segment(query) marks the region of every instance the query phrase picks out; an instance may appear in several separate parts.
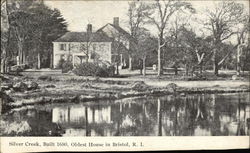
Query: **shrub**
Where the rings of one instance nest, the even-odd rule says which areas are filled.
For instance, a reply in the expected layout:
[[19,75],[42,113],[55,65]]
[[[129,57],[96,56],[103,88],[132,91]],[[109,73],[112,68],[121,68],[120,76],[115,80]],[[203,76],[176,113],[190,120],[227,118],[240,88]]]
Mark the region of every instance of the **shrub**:
[[38,77],[38,80],[47,81],[52,81],[52,77],[50,76],[44,75],[42,75]]
[[97,68],[97,66],[95,64],[91,63],[84,63],[77,65],[75,69],[74,68],[73,73],[77,74],[75,75],[84,76],[90,76],[94,75]]
[[62,69],[63,62],[64,64],[65,62],[66,61],[62,58],[61,58],[58,63],[56,67],[56,68],[61,69]]
[[114,73],[115,67],[111,65],[107,65],[105,64],[99,65],[96,63],[83,63],[78,65],[77,65],[75,69],[73,71],[76,75],[83,76],[93,76],[106,77],[110,77],[114,76]]
[[62,65],[62,73],[66,73],[73,69],[73,65],[72,62],[67,60],[68,61],[65,61]]
[[96,71],[95,76],[106,77],[113,77],[114,76],[115,68],[115,67],[111,65],[107,66],[109,65],[101,65],[103,66],[99,66]]

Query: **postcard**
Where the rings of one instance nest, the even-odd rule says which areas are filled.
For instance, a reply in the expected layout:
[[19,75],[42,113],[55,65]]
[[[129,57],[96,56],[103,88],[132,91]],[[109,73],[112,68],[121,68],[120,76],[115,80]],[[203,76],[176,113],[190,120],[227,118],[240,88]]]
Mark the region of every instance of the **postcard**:
[[31,152],[54,151],[142,151],[163,150],[246,149],[250,148],[249,138],[250,132],[250,55],[249,36],[250,30],[249,1],[245,0],[202,0],[62,0],[1,0],[1,69],[0,79],[1,83],[0,92],[1,115],[0,122],[0,146],[1,152]]

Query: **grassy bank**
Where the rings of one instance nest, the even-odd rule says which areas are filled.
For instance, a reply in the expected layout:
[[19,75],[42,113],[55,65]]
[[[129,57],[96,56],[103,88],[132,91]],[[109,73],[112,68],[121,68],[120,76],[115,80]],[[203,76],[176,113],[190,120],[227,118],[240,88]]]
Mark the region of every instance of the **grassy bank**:
[[201,93],[220,93],[243,92],[249,92],[249,81],[245,79],[239,80],[216,80],[194,81],[174,80],[172,81],[164,79],[153,79],[146,77],[142,78],[138,77],[114,78],[102,78],[88,77],[76,76],[72,74],[63,74],[59,71],[50,72],[52,71],[42,72],[26,72],[22,73],[22,76],[8,76],[7,80],[2,80],[3,83],[8,84],[14,84],[18,82],[34,82],[38,84],[38,88],[32,90],[22,91],[16,91],[11,88],[10,89],[2,90],[2,94],[11,99],[6,100],[3,104],[9,106],[3,108],[9,109],[28,105],[52,103],[73,102],[82,102],[99,100],[104,99],[119,99],[128,97],[158,95],[178,94],[181,96],[185,96],[186,94]]

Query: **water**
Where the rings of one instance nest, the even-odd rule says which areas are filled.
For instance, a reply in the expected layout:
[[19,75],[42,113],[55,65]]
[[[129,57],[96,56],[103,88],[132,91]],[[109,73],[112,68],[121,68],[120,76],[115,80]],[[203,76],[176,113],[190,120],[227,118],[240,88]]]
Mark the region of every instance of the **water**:
[[1,134],[4,136],[208,136],[249,135],[250,113],[250,98],[249,93],[235,93],[233,94],[209,94],[197,95],[175,96],[146,97],[132,98],[114,101],[103,101],[83,103],[73,104],[42,105],[37,105],[14,110],[7,114],[1,116]]

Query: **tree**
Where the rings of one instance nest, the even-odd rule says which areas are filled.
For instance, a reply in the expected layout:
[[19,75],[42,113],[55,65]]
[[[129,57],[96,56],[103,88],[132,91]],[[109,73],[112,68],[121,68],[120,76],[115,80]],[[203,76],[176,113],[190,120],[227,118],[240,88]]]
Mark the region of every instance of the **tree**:
[[7,4],[8,16],[10,26],[10,30],[12,30],[16,40],[17,40],[18,52],[18,64],[22,64],[26,63],[26,56],[27,52],[24,51],[24,44],[25,42],[32,33],[32,14],[29,13],[29,10],[36,2],[32,0],[30,1],[21,0],[19,1],[13,1],[15,0],[11,1]]
[[[26,64],[30,65],[36,63],[38,68],[40,68],[40,65],[48,66],[51,65],[52,55],[52,41],[53,41],[63,35],[67,30],[67,25],[64,19],[61,15],[59,11],[56,9],[53,10],[49,8],[41,1],[37,1],[29,0],[31,1],[23,0],[18,1],[8,1],[8,10],[9,27],[10,38],[9,36],[10,42],[9,49],[14,50],[18,50],[17,54],[19,59],[17,64]],[[11,46],[15,43],[12,42],[16,42],[17,45]]]
[[142,35],[139,37],[138,46],[137,56],[140,57],[140,58],[142,62],[142,73],[144,77],[146,74],[146,62],[147,58],[150,54],[151,53],[155,50],[157,49],[157,39],[150,35],[151,34],[144,33],[146,34]]
[[250,16],[248,15],[244,15],[243,23],[243,27],[240,29],[238,29],[237,36],[237,42],[238,44],[237,49],[236,64],[237,76],[238,74],[239,76],[242,69],[244,73],[245,66],[247,62],[247,57],[249,53],[249,41],[250,37],[248,36],[250,31],[250,27],[249,29],[250,23]]
[[[87,64],[90,56],[89,54],[90,50],[90,47],[92,43],[92,34],[91,33],[87,33],[87,41],[80,44],[80,51],[83,52],[86,56],[86,62]],[[82,59],[80,56],[80,58],[82,64]]]
[[129,5],[128,14],[127,14],[129,18],[129,25],[130,33],[133,38],[133,40],[131,46],[132,49],[129,50],[129,70],[132,70],[133,68],[132,64],[133,58],[133,54],[137,54],[136,53],[138,50],[138,39],[143,32],[143,27],[141,27],[145,24],[146,20],[146,16],[148,13],[148,7],[145,3],[141,2],[130,2]]
[[[226,58],[219,59],[218,56],[218,52],[222,51],[220,45],[221,47],[222,42],[228,39],[233,35],[236,34],[235,27],[235,26],[239,25],[240,22],[242,22],[242,16],[244,8],[243,4],[236,3],[233,1],[224,1],[222,2],[221,2],[216,5],[214,10],[207,10],[208,20],[209,21],[205,23],[205,25],[209,31],[210,30],[212,34],[213,38],[214,51],[213,52],[213,60],[214,74],[218,76],[219,69],[221,65],[225,60]],[[228,55],[224,56],[227,57],[227,56]]]
[[61,14],[59,10],[55,9],[51,9],[47,7],[44,3],[40,3],[30,9],[29,12],[32,14],[34,14],[33,23],[36,26],[31,30],[33,30],[35,34],[30,37],[32,39],[30,43],[33,43],[35,47],[35,53],[37,56],[37,68],[39,69],[42,65],[45,67],[52,67],[52,56],[53,58],[52,51],[52,41],[53,41],[61,36],[67,32],[67,24]]
[[112,33],[113,37],[112,36],[113,40],[113,43],[112,43],[114,51],[116,55],[115,55],[116,71],[116,75],[119,75],[119,64],[121,63],[120,59],[121,59],[120,55],[121,57],[121,52],[122,48],[124,48],[123,44],[122,43],[122,37],[120,33]]
[[[187,46],[186,46],[182,43],[186,41],[184,39],[183,41],[184,32],[187,26],[188,28],[189,26],[190,16],[193,14],[181,14],[178,12],[173,16],[175,17],[171,24],[170,28],[167,34],[165,34],[165,40],[166,44],[164,47],[164,49],[168,51],[167,53],[163,54],[163,59],[168,62],[164,64],[170,64],[175,70],[175,75],[179,74],[178,73],[178,67],[186,62],[187,55],[188,53],[186,50]],[[186,67],[187,69],[187,65],[186,64]]]
[[6,73],[7,69],[7,55],[8,57],[7,52],[8,54],[7,49],[7,48],[9,40],[10,35],[9,26],[9,22],[8,15],[9,17],[7,6],[7,2],[6,0],[4,1],[5,0],[1,1],[1,49],[0,58],[1,68],[0,66],[1,73]]
[[198,37],[194,31],[185,27],[181,27],[179,31],[180,31],[180,35],[178,41],[182,47],[183,48],[185,48],[185,50],[183,54],[184,55],[183,59],[183,63],[186,64],[186,74],[188,74],[188,67],[192,66],[193,72],[195,69],[195,67],[199,67],[200,71],[200,74],[202,74],[203,69],[203,65],[207,62],[208,62],[211,57],[213,48],[210,37],[205,38],[203,37]]
[[146,15],[148,19],[148,23],[155,25],[157,29],[158,37],[158,76],[159,76],[163,73],[162,68],[162,59],[161,61],[162,55],[162,48],[165,46],[164,33],[166,29],[167,24],[170,18],[175,12],[179,11],[183,11],[186,9],[191,10],[189,11],[194,12],[194,10],[191,4],[187,2],[180,1],[168,0],[167,2],[165,1],[156,0],[154,4],[152,6],[151,4],[151,9],[150,9],[148,14]]

